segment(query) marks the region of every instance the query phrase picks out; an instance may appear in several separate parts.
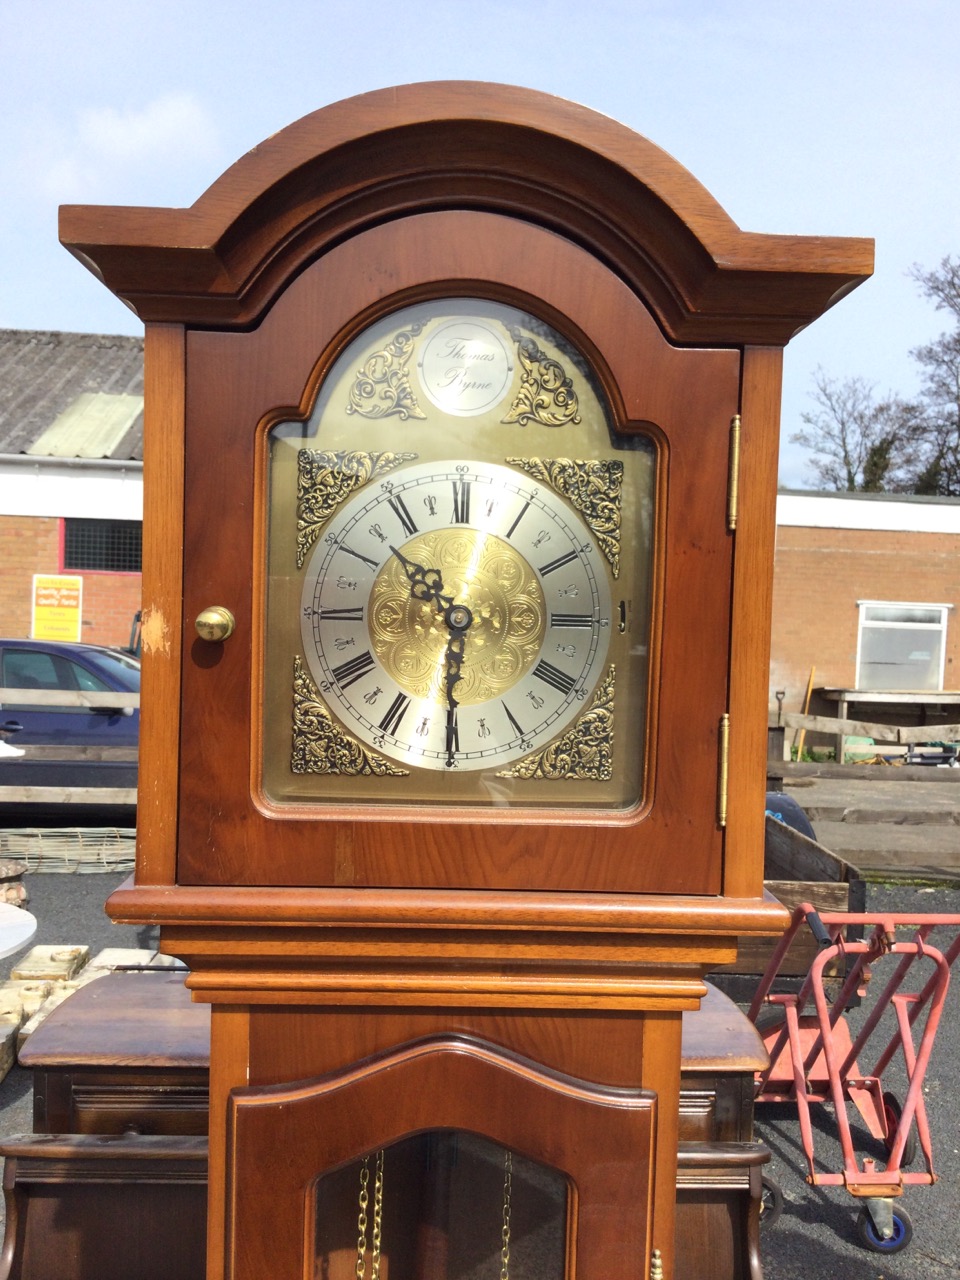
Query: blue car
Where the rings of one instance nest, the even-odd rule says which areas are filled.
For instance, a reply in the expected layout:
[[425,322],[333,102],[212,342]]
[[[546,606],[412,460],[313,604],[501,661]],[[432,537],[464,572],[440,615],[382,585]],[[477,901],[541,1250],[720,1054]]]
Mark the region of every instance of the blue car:
[[[9,745],[21,748],[33,745],[127,747],[136,748],[139,734],[139,707],[97,704],[97,694],[140,694],[140,665],[137,659],[124,651],[99,646],[48,641],[0,639],[0,687],[5,691],[0,708],[0,734]],[[45,699],[44,705],[18,700],[13,690],[60,691],[75,695],[60,706]]]

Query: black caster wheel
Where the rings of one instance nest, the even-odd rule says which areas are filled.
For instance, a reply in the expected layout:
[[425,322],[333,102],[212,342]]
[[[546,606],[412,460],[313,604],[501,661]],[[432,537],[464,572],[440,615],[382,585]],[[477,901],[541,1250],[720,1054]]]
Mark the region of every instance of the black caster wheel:
[[857,1221],[857,1230],[860,1241],[867,1248],[874,1252],[890,1254],[900,1252],[908,1246],[912,1238],[913,1232],[912,1222],[905,1210],[897,1206],[893,1212],[893,1234],[889,1239],[885,1239],[878,1234],[872,1218],[866,1209],[860,1211]]
[[[888,1091],[883,1093],[882,1099],[888,1134],[894,1134],[899,1124],[902,1111],[902,1106],[896,1094]],[[917,1137],[915,1128],[912,1124],[904,1146],[900,1164],[901,1169],[909,1166],[915,1161],[917,1153]],[[892,1140],[888,1140],[886,1144],[888,1153],[892,1150]]]
[[767,1175],[762,1175],[762,1182],[760,1217],[760,1229],[765,1231],[773,1227],[779,1219],[782,1212],[784,1200],[781,1187],[773,1178]]

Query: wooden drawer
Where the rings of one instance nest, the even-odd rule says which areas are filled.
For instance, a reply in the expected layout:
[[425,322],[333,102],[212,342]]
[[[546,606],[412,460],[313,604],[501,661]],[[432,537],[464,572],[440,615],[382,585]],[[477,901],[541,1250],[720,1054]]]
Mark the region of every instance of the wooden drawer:
[[92,1068],[37,1068],[34,1072],[34,1132],[41,1133],[179,1135],[203,1136],[208,1133],[209,1072],[134,1068],[107,1070]]

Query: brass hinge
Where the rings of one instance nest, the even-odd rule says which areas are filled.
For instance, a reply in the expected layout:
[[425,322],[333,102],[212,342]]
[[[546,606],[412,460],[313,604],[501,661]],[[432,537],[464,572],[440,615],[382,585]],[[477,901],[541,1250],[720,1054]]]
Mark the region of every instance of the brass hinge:
[[650,1280],[663,1280],[664,1274],[662,1263],[661,1253],[658,1249],[654,1249],[651,1257]]
[[730,718],[728,713],[724,713],[721,717],[719,725],[719,755],[717,816],[718,824],[721,828],[725,828],[727,821],[728,784],[729,770],[729,742]]
[[727,527],[729,531],[733,531],[737,528],[739,497],[739,475],[741,419],[738,413],[731,419],[730,430],[729,461],[727,503]]

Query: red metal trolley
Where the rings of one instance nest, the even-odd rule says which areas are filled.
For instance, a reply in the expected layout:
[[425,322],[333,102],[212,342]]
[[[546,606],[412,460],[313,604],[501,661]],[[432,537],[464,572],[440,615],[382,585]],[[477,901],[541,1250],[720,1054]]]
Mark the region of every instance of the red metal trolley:
[[[763,975],[748,1015],[760,1030],[770,1056],[770,1066],[756,1077],[756,1104],[796,1102],[809,1184],[842,1187],[863,1203],[857,1225],[861,1242],[870,1249],[890,1253],[904,1249],[913,1235],[910,1219],[898,1202],[906,1185],[929,1185],[937,1180],[922,1087],[949,985],[951,965],[960,953],[960,915],[929,915],[818,913],[809,903],[798,906]],[[797,993],[770,994],[781,965],[799,929],[811,929],[820,947]],[[843,1161],[842,1172],[820,1172],[815,1165],[811,1106],[833,1104]],[[888,1156],[884,1167],[871,1157],[857,1160],[847,1103],[854,1104],[873,1138],[883,1142]],[[892,970],[854,1039],[845,1014],[881,967]],[[883,1087],[883,1075],[901,1050],[908,1085],[903,1100]],[[859,1060],[869,1048],[880,1051],[870,1072],[861,1072]],[[919,1141],[926,1169],[908,1173]],[[901,989],[909,975],[925,984],[916,992]],[[851,940],[845,931],[861,926],[863,939]],[[946,930],[946,943],[939,934],[937,946],[929,938],[935,929]],[[839,963],[842,977],[828,979],[827,970]],[[828,981],[840,991],[828,999]],[[893,1030],[884,1015],[893,1010]]]

